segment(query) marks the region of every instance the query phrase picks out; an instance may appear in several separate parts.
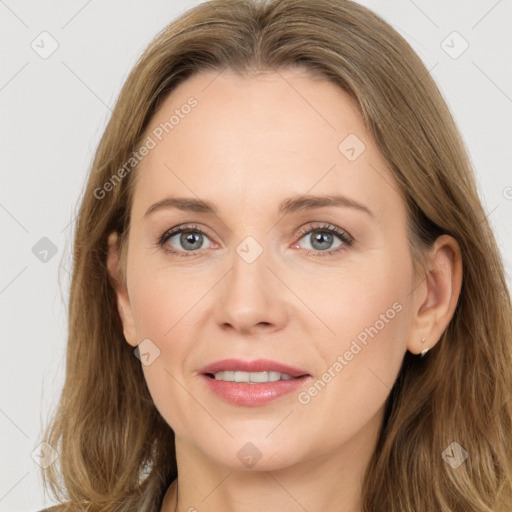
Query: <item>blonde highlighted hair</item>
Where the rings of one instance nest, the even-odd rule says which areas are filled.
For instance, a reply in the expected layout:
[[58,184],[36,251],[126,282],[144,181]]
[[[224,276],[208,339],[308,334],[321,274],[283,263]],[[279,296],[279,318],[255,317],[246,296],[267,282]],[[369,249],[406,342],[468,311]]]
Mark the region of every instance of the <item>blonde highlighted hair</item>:
[[[441,233],[451,234],[460,244],[463,266],[463,286],[454,316],[436,347],[423,359],[406,353],[396,382],[386,402],[385,419],[363,484],[363,512],[510,512],[512,508],[512,324],[511,303],[499,251],[477,193],[471,166],[460,136],[442,96],[421,60],[394,29],[372,12],[354,2],[342,0],[215,0],[195,6],[165,28],[147,48],[125,82],[94,158],[76,223],[69,308],[69,326],[65,381],[58,406],[43,438],[61,453],[58,461],[42,472],[46,487],[61,504],[56,511],[159,512],[167,486],[177,477],[174,434],[154,406],[139,361],[124,338],[112,282],[106,264],[108,234],[118,231],[124,257],[136,168],[125,176],[103,199],[97,193],[126,162],[141,143],[148,123],[163,100],[177,85],[201,70],[232,70],[242,74],[299,67],[333,82],[354,98],[364,120],[395,177],[407,207],[412,255],[418,266],[424,252]],[[456,441],[469,456],[456,470],[444,461],[442,452]]]

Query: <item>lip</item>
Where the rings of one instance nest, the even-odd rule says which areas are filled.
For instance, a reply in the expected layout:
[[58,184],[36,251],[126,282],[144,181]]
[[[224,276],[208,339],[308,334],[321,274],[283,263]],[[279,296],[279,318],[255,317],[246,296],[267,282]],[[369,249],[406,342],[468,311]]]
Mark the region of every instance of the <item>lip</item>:
[[300,377],[305,375],[309,375],[307,371],[282,363],[266,359],[260,359],[252,361],[246,361],[238,359],[224,359],[210,364],[200,369],[198,373],[205,375],[209,373],[212,374],[222,371],[239,371],[254,372],[273,371],[287,374],[293,377]]
[[[250,407],[261,406],[299,389],[311,381],[313,377],[303,370],[292,366],[274,361],[263,359],[252,361],[246,361],[235,359],[226,359],[208,365],[199,370],[200,377],[210,390],[228,403]],[[217,380],[207,375],[223,371],[236,371],[234,370],[250,372],[273,371],[287,374],[295,378],[291,380],[286,380],[262,383],[240,383]]]

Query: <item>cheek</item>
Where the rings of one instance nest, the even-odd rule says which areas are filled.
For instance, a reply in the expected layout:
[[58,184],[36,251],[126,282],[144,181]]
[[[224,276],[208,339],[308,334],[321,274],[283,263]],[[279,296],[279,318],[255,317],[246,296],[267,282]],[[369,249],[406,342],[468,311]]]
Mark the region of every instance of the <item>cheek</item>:
[[193,328],[188,322],[193,320],[193,315],[188,314],[192,307],[185,298],[172,287],[156,280],[147,279],[143,287],[139,287],[133,304],[136,317],[137,333],[139,340],[148,339],[152,341],[156,356],[150,364],[142,366],[144,375],[150,394],[157,409],[172,429],[181,432],[186,431],[186,419],[189,415],[190,396],[185,390],[184,369],[191,346],[190,335]]
[[323,418],[324,424],[329,426],[341,436],[350,437],[363,427],[382,408],[397,377],[405,352],[408,318],[406,298],[409,290],[407,272],[401,278],[391,266],[377,265],[365,266],[365,272],[345,274],[342,286],[330,285],[329,301],[317,294],[314,303],[308,303],[317,314],[334,332],[322,337],[314,346],[321,363],[317,368],[316,381],[298,397],[301,404],[301,413],[306,420],[310,417]]
[[[308,305],[318,318],[322,320],[323,326],[315,319],[310,322],[320,326],[318,332],[326,333],[316,337],[312,328],[309,334],[312,340],[316,340],[316,349],[324,366],[317,369],[320,376],[325,375],[323,380],[327,381],[334,374],[333,385],[327,384],[333,393],[328,400],[336,400],[336,394],[346,397],[354,411],[363,412],[374,399],[374,405],[381,403],[393,385],[405,354],[409,321],[408,306],[412,281],[412,264],[405,253],[401,258],[380,252],[367,260],[364,265],[338,271],[329,281],[317,281],[317,285],[306,295]],[[307,290],[303,289],[298,292],[305,294]]]
[[400,330],[401,316],[398,310],[403,310],[411,288],[410,273],[404,260],[400,272],[390,259],[376,255],[371,262],[370,258],[364,263],[345,267],[341,269],[330,269],[321,276],[294,279],[294,291],[298,297],[302,299],[316,319],[311,315],[301,315],[311,326],[316,322],[318,327],[318,333],[323,333],[324,341],[337,347],[361,334],[360,338],[364,341],[364,330],[375,325],[379,331]]
[[139,336],[149,337],[153,336],[158,339],[164,340],[172,337],[175,330],[183,329],[193,315],[194,309],[198,306],[202,296],[213,286],[214,280],[208,275],[202,275],[198,272],[194,273],[189,269],[154,266],[147,262],[141,264],[132,273],[133,278],[131,283],[130,298],[136,326]]
[[134,258],[130,283],[130,300],[139,342],[148,338],[157,348],[150,349],[154,354],[158,353],[151,363],[142,367],[148,388],[156,407],[172,428],[177,431],[187,432],[186,419],[189,415],[191,396],[185,389],[186,383],[183,378],[190,353],[194,346],[195,333],[198,329],[198,315],[201,311],[201,299],[214,284],[215,280],[208,275],[193,274],[183,268],[170,269],[141,264]]

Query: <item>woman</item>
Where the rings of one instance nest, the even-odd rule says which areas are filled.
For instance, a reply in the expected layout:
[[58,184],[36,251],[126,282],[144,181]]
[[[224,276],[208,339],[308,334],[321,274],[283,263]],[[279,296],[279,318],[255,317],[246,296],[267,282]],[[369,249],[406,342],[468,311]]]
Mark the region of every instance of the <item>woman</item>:
[[473,174],[461,139],[442,97],[423,64],[399,34],[367,8],[341,0],[283,0],[258,3],[247,0],[214,0],[191,9],[159,34],[140,59],[124,85],[96,154],[77,221],[70,305],[66,380],[56,415],[44,437],[61,457],[43,473],[48,487],[61,503],[55,510],[122,511],[193,511],[314,510],[353,512],[508,511],[512,509],[511,307],[500,255],[476,191]]

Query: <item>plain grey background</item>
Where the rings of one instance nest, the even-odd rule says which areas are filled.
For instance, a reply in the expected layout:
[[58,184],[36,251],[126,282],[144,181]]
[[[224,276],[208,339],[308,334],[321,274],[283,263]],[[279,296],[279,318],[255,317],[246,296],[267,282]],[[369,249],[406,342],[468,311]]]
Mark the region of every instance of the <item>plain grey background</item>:
[[[0,224],[2,232],[0,288],[2,331],[0,366],[1,391],[0,414],[0,511],[35,511],[50,503],[44,503],[41,476],[33,456],[40,441],[41,425],[57,402],[64,375],[67,320],[66,316],[72,248],[73,220],[93,155],[120,89],[136,59],[159,30],[198,1],[131,0],[121,3],[93,0],[18,2],[0,0],[0,33],[2,53],[0,57],[1,155]],[[427,66],[439,86],[459,126],[473,162],[483,204],[493,226],[504,257],[510,284],[512,257],[512,179],[511,166],[512,104],[511,32],[512,4],[511,0],[395,0],[391,1],[360,1],[382,16],[408,40]]]

